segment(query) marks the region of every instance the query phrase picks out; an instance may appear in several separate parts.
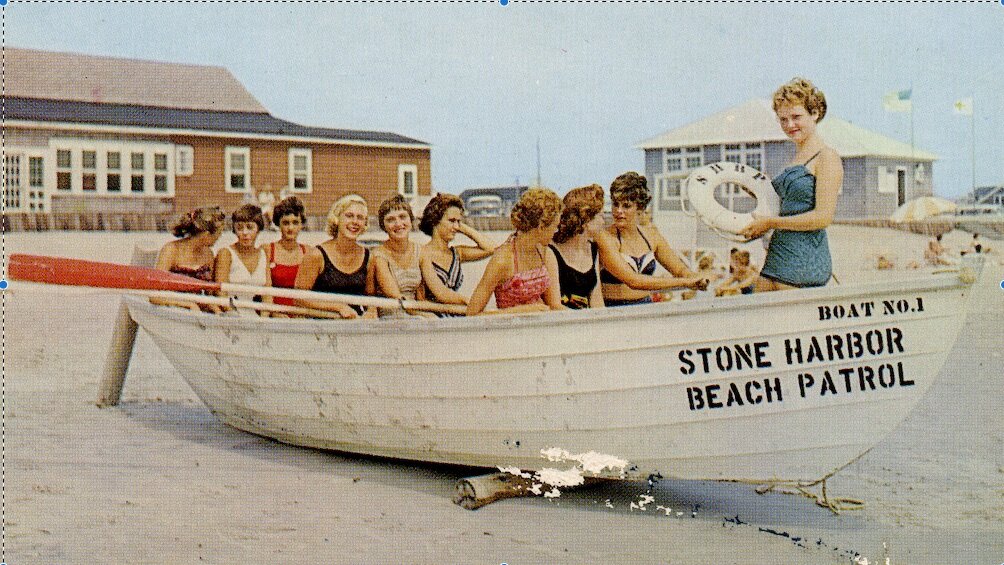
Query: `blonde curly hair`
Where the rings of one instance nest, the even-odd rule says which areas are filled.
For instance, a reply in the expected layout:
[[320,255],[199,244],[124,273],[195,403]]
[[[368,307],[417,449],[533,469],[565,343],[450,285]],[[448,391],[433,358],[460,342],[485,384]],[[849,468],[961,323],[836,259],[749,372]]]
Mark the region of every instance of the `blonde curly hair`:
[[541,226],[549,225],[557,219],[562,210],[562,200],[552,191],[545,188],[532,188],[525,192],[511,210],[510,218],[514,228],[520,232],[526,232]]
[[783,105],[801,105],[809,114],[818,113],[816,120],[817,124],[826,115],[827,105],[824,94],[809,80],[800,77],[796,77],[779,87],[773,95],[773,109],[776,113]]
[[360,196],[356,194],[347,194],[334,202],[328,214],[327,219],[328,232],[331,237],[337,237],[339,216],[348,208],[354,204],[362,205],[367,211],[367,224],[363,228],[368,227],[368,207],[366,201]]

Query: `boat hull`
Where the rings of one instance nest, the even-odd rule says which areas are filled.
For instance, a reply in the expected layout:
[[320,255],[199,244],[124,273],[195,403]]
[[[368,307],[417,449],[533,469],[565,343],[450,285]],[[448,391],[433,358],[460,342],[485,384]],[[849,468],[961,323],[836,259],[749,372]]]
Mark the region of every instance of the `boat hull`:
[[215,415],[233,427],[296,445],[405,459],[488,467],[516,467],[529,470],[561,466],[542,457],[542,450],[559,447],[573,454],[594,451],[628,461],[626,468],[604,468],[600,476],[638,478],[654,473],[682,479],[815,480],[833,473],[870,449],[901,422],[938,376],[964,319],[968,286],[949,274],[893,284],[835,287],[723,299],[529,316],[433,320],[421,318],[347,322],[208,316],[127,299],[131,313]]

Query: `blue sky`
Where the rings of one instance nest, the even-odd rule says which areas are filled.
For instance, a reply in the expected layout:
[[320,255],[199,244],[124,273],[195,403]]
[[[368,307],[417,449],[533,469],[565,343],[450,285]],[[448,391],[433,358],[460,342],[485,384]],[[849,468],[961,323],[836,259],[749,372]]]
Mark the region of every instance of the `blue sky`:
[[640,141],[755,97],[767,98],[778,85],[797,75],[812,79],[827,95],[831,114],[909,143],[910,115],[884,112],[881,103],[884,92],[913,87],[915,146],[939,154],[933,173],[936,194],[958,196],[971,188],[970,120],[952,113],[951,104],[961,97],[975,96],[977,184],[1004,183],[1004,147],[999,140],[1004,129],[1004,76],[999,61],[1004,29],[1004,7],[993,1],[975,4],[522,4],[518,2],[471,4],[153,4],[19,3],[14,0],[4,8],[6,45],[227,67],[276,116],[308,125],[392,131],[432,143],[433,187],[441,191],[533,180],[536,168],[535,142],[540,139],[543,184],[562,190],[596,181],[606,186],[620,171],[643,169],[643,153],[632,147]]

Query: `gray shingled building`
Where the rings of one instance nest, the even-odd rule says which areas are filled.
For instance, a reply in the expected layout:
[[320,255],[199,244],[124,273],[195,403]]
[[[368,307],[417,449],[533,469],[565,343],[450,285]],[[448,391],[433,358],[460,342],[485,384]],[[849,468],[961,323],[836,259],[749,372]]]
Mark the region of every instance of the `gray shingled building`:
[[[667,213],[681,210],[684,203],[679,186],[692,170],[717,161],[740,162],[757,169],[772,177],[780,172],[794,157],[794,145],[780,129],[769,100],[755,99],[642,142],[636,146],[645,151],[645,174],[654,193],[654,214]],[[819,131],[827,143],[839,153],[843,160],[844,180],[836,214],[838,219],[887,217],[901,204],[916,197],[932,195],[932,164],[938,157],[934,154],[865,129],[828,114],[819,124]],[[738,210],[749,209],[752,201],[741,192],[722,190],[718,198],[732,200]]]

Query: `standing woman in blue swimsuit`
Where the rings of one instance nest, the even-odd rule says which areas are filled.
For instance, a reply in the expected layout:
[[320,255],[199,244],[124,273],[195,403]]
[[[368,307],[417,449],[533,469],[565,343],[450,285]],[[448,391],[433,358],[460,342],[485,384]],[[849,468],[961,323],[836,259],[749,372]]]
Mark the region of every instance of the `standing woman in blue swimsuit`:
[[825,115],[827,107],[823,93],[807,80],[797,77],[780,87],[773,95],[773,108],[783,131],[796,144],[794,162],[773,179],[773,185],[780,198],[780,215],[776,217],[758,217],[739,234],[753,239],[770,230],[774,229],[763,268],[754,286],[757,292],[824,286],[832,276],[832,264],[825,228],[832,223],[843,176],[842,162],[836,151],[827,145],[817,132],[817,125]]

